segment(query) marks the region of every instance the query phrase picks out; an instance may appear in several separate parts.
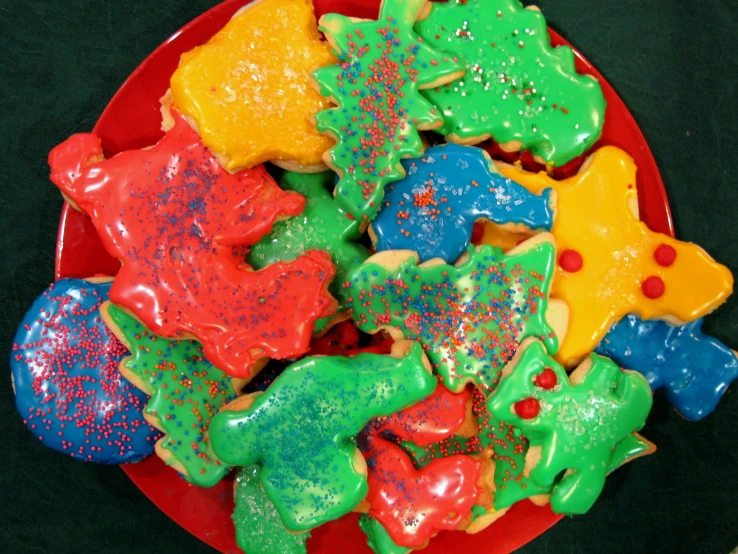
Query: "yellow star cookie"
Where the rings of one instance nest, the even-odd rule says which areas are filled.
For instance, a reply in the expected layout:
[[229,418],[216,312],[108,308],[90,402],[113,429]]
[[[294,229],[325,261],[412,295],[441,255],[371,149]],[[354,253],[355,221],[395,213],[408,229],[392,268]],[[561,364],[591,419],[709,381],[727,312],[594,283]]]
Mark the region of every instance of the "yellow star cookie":
[[316,69],[338,62],[318,31],[311,0],[258,0],[237,13],[228,24],[205,44],[182,55],[179,67],[171,78],[171,92],[175,108],[187,117],[197,129],[202,139],[227,170],[234,172],[269,160],[293,171],[313,172],[323,169],[322,156],[335,142],[317,132],[311,120],[315,113],[330,107],[330,103],[312,88],[310,75]]
[[[732,292],[733,276],[726,267],[717,263],[700,247],[650,230],[637,217],[636,167],[630,155],[614,147],[604,147],[594,154],[575,177],[556,182],[544,172],[536,174],[505,164],[498,165],[502,173],[537,194],[549,187],[557,192],[557,212],[552,231],[558,247],[558,262],[550,296],[566,301],[570,308],[569,330],[556,358],[566,366],[574,365],[597,346],[612,325],[628,314],[635,313],[646,319],[663,319],[676,324],[692,321],[707,314],[723,303]],[[508,238],[486,229],[481,242],[503,246]]]

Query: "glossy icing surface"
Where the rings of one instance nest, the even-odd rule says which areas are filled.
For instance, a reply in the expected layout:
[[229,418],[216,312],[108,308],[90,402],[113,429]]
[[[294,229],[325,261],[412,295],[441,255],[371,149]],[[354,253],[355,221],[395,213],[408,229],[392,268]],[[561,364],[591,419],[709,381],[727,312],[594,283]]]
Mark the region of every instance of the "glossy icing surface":
[[376,251],[409,249],[416,251],[421,262],[439,257],[452,264],[463,254],[470,243],[474,224],[478,219],[485,218],[499,225],[521,226],[526,229],[549,230],[553,222],[553,199],[550,191],[535,195],[499,173],[484,150],[473,147],[450,144],[428,148],[421,158],[402,161],[407,174],[402,180],[389,184],[386,189],[381,211],[371,225],[376,238]]
[[629,315],[613,326],[598,347],[597,352],[612,359],[623,367],[637,371],[644,375],[653,390],[661,389],[672,404],[685,418],[696,421],[713,412],[726,389],[738,376],[738,355],[720,341],[703,333],[701,329],[704,320],[700,319],[682,326],[674,326],[662,321],[644,321],[634,315]]
[[286,527],[292,531],[307,530],[352,511],[367,494],[366,470],[356,446],[355,437],[372,417],[389,415],[432,394],[437,380],[425,369],[422,348],[415,343],[405,357],[399,358],[374,354],[361,354],[351,358],[335,356],[306,358],[289,366],[264,393],[256,396],[252,405],[245,410],[221,411],[212,421],[210,435],[213,448],[219,458],[233,465],[261,464],[261,481],[268,496],[274,503]]
[[[555,513],[575,514],[586,512],[596,500],[604,486],[606,475],[627,460],[654,451],[653,445],[635,433],[643,426],[652,404],[652,396],[646,380],[637,372],[623,371],[609,359],[593,354],[569,377],[563,367],[547,355],[545,348],[539,341],[531,340],[524,345],[518,358],[513,361],[488,401],[487,409],[492,416],[521,430],[530,440],[529,456],[534,447],[540,452],[540,459],[532,465],[529,477],[542,487],[554,486],[549,500]],[[556,384],[551,389],[536,385],[537,377],[549,370],[555,372]],[[565,476],[556,481],[563,471]]]
[[[322,250],[329,253],[336,268],[336,276],[329,289],[334,296],[340,299],[341,284],[349,270],[363,262],[369,255],[368,251],[358,242],[362,235],[359,229],[359,223],[340,208],[329,191],[334,184],[335,174],[331,172],[308,174],[285,172],[279,182],[280,188],[302,194],[306,199],[306,204],[302,214],[275,223],[271,231],[258,243],[251,247],[247,261],[252,267],[258,270],[280,261],[291,261],[310,250]],[[315,328],[316,332],[323,330],[328,320],[317,320]]]
[[412,457],[416,465],[423,467],[436,459],[461,454],[484,456],[492,460],[495,464],[494,477],[495,488],[493,502],[494,509],[499,511],[522,499],[537,495],[550,493],[552,486],[539,486],[525,473],[525,458],[528,451],[529,442],[518,429],[499,420],[490,415],[486,408],[486,396],[475,387],[473,394],[472,413],[477,423],[477,433],[470,437],[465,437],[453,434],[441,441],[424,445],[413,439],[403,442],[402,446]]
[[490,136],[499,143],[509,145],[513,143],[521,150],[529,150],[544,162],[559,166],[580,155],[593,146],[602,133],[606,102],[598,82],[593,77],[576,74],[573,51],[568,47],[551,48],[546,21],[540,12],[524,8],[518,0],[450,0],[444,3],[434,3],[429,17],[418,23],[416,29],[429,44],[463,60],[466,67],[466,74],[458,80],[423,92],[426,97],[443,111],[444,125],[439,131],[456,141],[479,141]]
[[337,62],[328,44],[320,39],[311,0],[260,0],[251,4],[205,44],[182,55],[179,67],[171,78],[171,89],[175,106],[180,112],[194,119],[203,141],[214,153],[224,157],[226,169],[249,168],[266,161],[294,161],[304,166],[322,164],[322,154],[333,145],[333,141],[318,132],[310,120],[314,113],[331,105],[311,86],[311,72],[319,68]]
[[75,135],[50,152],[51,180],[83,211],[89,214],[108,252],[124,262],[109,295],[112,301],[133,313],[152,333],[169,338],[197,338],[209,360],[232,376],[250,377],[250,368],[260,357],[296,357],[307,350],[315,320],[333,313],[336,304],[325,289],[335,273],[328,253],[311,252],[290,263],[277,263],[259,272],[241,270],[234,255],[234,247],[256,243],[268,232],[277,219],[301,213],[305,201],[299,194],[282,192],[261,166],[232,176],[224,171],[183,118],[174,112],[175,126],[151,149],[125,152],[103,161],[99,138],[88,134]]
[[468,249],[469,258],[458,266],[446,265],[419,266],[412,252],[399,252],[406,258],[392,270],[371,259],[351,273],[345,287],[354,320],[360,329],[371,333],[383,327],[402,334],[405,339],[421,341],[429,359],[444,385],[454,391],[460,391],[470,380],[486,390],[495,388],[502,368],[513,356],[523,338],[534,336],[541,338],[552,353],[558,349],[558,340],[545,318],[548,294],[555,261],[555,249],[552,243],[544,241],[511,255],[490,246]]
[[31,432],[46,446],[81,460],[107,464],[135,462],[151,454],[160,433],[148,424],[141,413],[147,397],[118,372],[118,364],[128,351],[105,326],[99,312],[100,307],[107,298],[111,282],[95,283],[79,279],[64,279],[53,284],[34,302],[19,327],[14,340],[10,362],[18,411]]
[[229,472],[230,467],[215,458],[208,440],[207,433],[211,419],[219,409],[237,395],[228,375],[215,367],[204,357],[201,346],[196,341],[167,339],[155,336],[134,318],[113,304],[106,303],[101,310],[115,335],[128,347],[132,355],[121,362],[121,372],[151,397],[143,410],[147,419],[166,434],[157,445],[157,452],[169,465],[173,465],[189,481],[198,486],[211,487]]
[[278,512],[264,491],[260,479],[260,470],[257,464],[239,468],[234,489],[235,507],[233,517],[237,544],[244,552],[252,554],[307,554],[306,540],[310,537],[309,533],[294,534],[287,531],[282,522]]
[[[631,157],[621,150],[608,146],[600,149],[578,175],[562,181],[551,180],[545,173],[532,174],[510,166],[501,168],[502,173],[534,192],[553,187],[557,194],[557,215],[552,229],[559,253],[559,261],[550,296],[566,301],[570,309],[569,329],[556,359],[569,367],[593,350],[613,325],[630,313],[636,313],[645,319],[673,317],[685,323],[706,315],[723,303],[732,292],[733,278],[729,270],[716,262],[699,246],[653,232],[632,213],[631,206],[637,202],[636,181],[636,168]],[[673,249],[675,257],[662,257],[663,247]]]
[[340,206],[357,219],[373,219],[379,209],[385,184],[402,177],[404,172],[400,162],[401,158],[421,156],[423,149],[417,129],[437,127],[442,123],[441,113],[419,94],[419,89],[440,82],[447,82],[462,71],[462,65],[429,47],[413,30],[413,25],[425,0],[382,0],[378,21],[353,20],[338,14],[328,14],[320,19],[320,28],[339,55],[339,64],[315,71],[314,75],[322,95],[332,100],[339,107],[318,113],[315,118],[319,131],[337,139],[338,143],[326,153],[325,161],[341,175],[335,195]]

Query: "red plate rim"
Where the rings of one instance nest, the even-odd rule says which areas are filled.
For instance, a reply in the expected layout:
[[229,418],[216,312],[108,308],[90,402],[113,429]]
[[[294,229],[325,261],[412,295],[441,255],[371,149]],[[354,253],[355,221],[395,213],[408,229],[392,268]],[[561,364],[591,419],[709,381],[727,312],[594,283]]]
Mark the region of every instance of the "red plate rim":
[[[166,83],[174,67],[159,70],[174,58],[176,63],[180,54],[208,40],[247,0],[227,0],[189,22],[153,51],[127,78],[105,108],[93,130],[102,139],[106,154],[113,154],[125,148],[148,146],[162,134],[149,124],[154,120],[146,87],[140,87],[140,81]],[[151,501],[179,525],[209,545],[223,552],[241,552],[236,545],[230,514],[232,507],[231,478],[210,489],[201,489],[188,484],[154,455],[141,463],[121,466],[127,475]],[[637,183],[642,219],[654,230],[674,236],[672,215],[663,182],[650,149],[631,112],[598,70],[574,48],[578,71],[598,77],[608,103],[603,139],[597,145],[617,145],[630,153],[639,169]],[[472,547],[488,554],[496,554],[515,550],[544,532],[562,518],[547,507],[538,507],[527,500],[514,505],[506,515],[481,534],[441,533],[425,551],[431,554]],[[109,258],[95,243],[96,235],[88,219],[65,203],[61,215],[56,250],[55,273],[57,279],[73,276],[84,277],[99,273],[113,274],[118,262]],[[310,552],[335,552],[336,541],[346,547],[369,552],[355,522],[356,514],[350,515],[315,530],[308,544]],[[366,17],[376,17],[378,0],[315,0],[316,9],[323,13],[331,11]],[[131,109],[142,109],[149,128],[140,130],[137,117],[120,117]],[[558,33],[549,29],[552,45],[570,45]],[[71,255],[84,250],[82,258]],[[228,517],[222,518],[225,508]]]

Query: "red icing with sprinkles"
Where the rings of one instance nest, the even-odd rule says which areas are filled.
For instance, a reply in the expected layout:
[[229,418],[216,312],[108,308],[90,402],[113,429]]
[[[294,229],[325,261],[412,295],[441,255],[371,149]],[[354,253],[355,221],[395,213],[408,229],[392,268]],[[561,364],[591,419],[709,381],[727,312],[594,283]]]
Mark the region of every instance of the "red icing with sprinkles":
[[152,453],[160,433],[146,422],[141,413],[148,397],[119,374],[118,367],[127,350],[106,327],[99,313],[100,304],[107,299],[110,283],[94,283],[77,279],[64,279],[50,286],[34,303],[18,329],[11,354],[11,367],[16,395],[16,406],[27,427],[46,446],[81,460],[107,464],[117,464],[138,461]]
[[232,175],[225,172],[182,117],[174,111],[175,126],[152,149],[125,152],[103,162],[99,138],[89,134],[77,134],[50,152],[51,180],[83,211],[89,214],[108,252],[122,260],[123,266],[110,292],[111,301],[131,311],[151,332],[166,338],[195,338],[202,343],[206,357],[222,370],[235,377],[250,377],[250,367],[261,357],[287,358],[302,355],[308,348],[314,324],[317,318],[331,315],[337,305],[325,288],[336,272],[327,252],[311,251],[291,262],[271,265],[258,272],[242,270],[233,250],[258,242],[270,230],[277,219],[300,214],[306,201],[299,194],[282,192],[261,166]]

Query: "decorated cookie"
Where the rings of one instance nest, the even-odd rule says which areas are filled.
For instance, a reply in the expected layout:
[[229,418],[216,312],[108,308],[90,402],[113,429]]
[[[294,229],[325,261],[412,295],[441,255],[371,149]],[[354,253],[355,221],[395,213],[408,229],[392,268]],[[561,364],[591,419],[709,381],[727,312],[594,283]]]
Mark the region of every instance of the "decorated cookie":
[[424,150],[417,130],[437,127],[442,124],[442,114],[420,95],[419,90],[448,82],[464,74],[461,63],[434,50],[413,31],[413,25],[426,0],[382,0],[378,21],[355,20],[338,14],[327,14],[320,19],[320,27],[331,45],[339,54],[339,63],[313,72],[321,93],[339,107],[317,113],[315,117],[318,130],[338,141],[336,145],[325,154],[324,161],[341,175],[334,194],[339,205],[358,220],[372,220],[379,209],[386,183],[402,178],[405,172],[399,161],[404,157],[419,157]]
[[309,357],[293,364],[263,393],[244,396],[229,405],[213,419],[210,429],[212,447],[218,458],[233,465],[261,464],[261,480],[267,495],[274,503],[286,527],[291,531],[304,531],[345,514],[355,508],[367,495],[366,464],[356,446],[356,436],[371,418],[393,413],[431,394],[436,384],[419,344],[403,341],[393,347],[393,357],[373,354],[363,354],[353,357]]
[[713,412],[726,389],[738,376],[738,354],[713,337],[705,335],[702,331],[702,319],[680,326],[674,326],[662,321],[644,321],[634,315],[629,315],[611,329],[597,348],[597,352],[612,359],[621,366],[638,371],[647,379],[653,390],[663,389],[666,396],[675,408],[687,419],[698,420]]
[[99,138],[89,134],[77,134],[50,152],[51,179],[78,208],[90,215],[107,251],[124,262],[110,292],[110,299],[136,316],[153,334],[168,338],[199,340],[209,361],[232,376],[249,378],[261,359],[296,357],[307,350],[315,321],[335,312],[335,301],[326,290],[335,272],[328,253],[312,251],[290,263],[277,263],[257,272],[240,270],[233,247],[257,243],[279,218],[300,215],[305,201],[299,194],[282,192],[261,166],[232,176],[224,171],[183,118],[173,111],[175,125],[152,149],[128,151],[104,161]]
[[422,158],[402,161],[407,177],[387,186],[381,212],[372,223],[370,229],[377,251],[392,250],[415,250],[421,262],[434,258],[440,258],[452,264],[464,253],[471,240],[474,223],[481,219],[488,219],[510,231],[550,230],[553,222],[553,196],[549,190],[539,195],[531,194],[528,190],[500,174],[485,151],[479,148],[449,144],[428,148]]
[[359,519],[359,526],[365,534],[367,539],[367,545],[377,554],[407,554],[413,550],[406,547],[398,546],[389,535],[384,527],[374,518],[366,514],[362,514]]
[[537,340],[529,339],[506,368],[499,385],[487,402],[487,408],[492,416],[518,428],[530,439],[530,445],[526,457],[526,468],[532,480],[542,487],[554,487],[549,500],[555,513],[576,514],[586,512],[596,500],[604,486],[606,475],[627,461],[653,452],[655,447],[636,433],[643,426],[652,404],[652,395],[647,382],[638,372],[622,370],[609,359],[592,354],[568,376],[563,367],[547,355],[545,347]]
[[63,279],[51,285],[34,303],[19,326],[12,349],[10,362],[17,409],[30,431],[46,446],[81,460],[106,464],[118,464],[138,461],[152,453],[159,433],[147,423],[141,413],[147,397],[118,373],[118,365],[127,350],[105,326],[98,309],[107,298],[111,282],[107,279]]
[[354,320],[361,330],[372,333],[385,329],[395,337],[420,341],[443,384],[451,390],[460,391],[469,382],[474,382],[488,392],[496,386],[502,368],[512,357],[523,339],[532,336],[541,338],[552,353],[557,351],[559,342],[566,328],[566,307],[559,302],[549,302],[548,295],[555,262],[555,248],[550,235],[541,234],[506,254],[497,248],[486,246],[473,249],[454,266],[434,260],[418,265],[416,253],[408,251],[386,251],[371,257],[367,262],[350,273],[345,287]]
[[474,434],[467,436],[454,434],[440,441],[422,443],[412,438],[402,443],[403,449],[410,453],[416,466],[423,467],[437,459],[460,454],[483,456],[495,463],[493,510],[476,507],[475,514],[477,523],[473,525],[472,530],[478,531],[505,513],[507,508],[520,500],[550,493],[552,486],[540,486],[526,474],[525,459],[529,446],[528,440],[518,429],[499,420],[490,415],[486,408],[487,399],[479,389],[473,388],[472,415],[475,425]]
[[233,514],[233,519],[237,544],[245,552],[249,554],[307,554],[306,540],[310,537],[310,533],[291,533],[286,530],[274,505],[264,491],[261,483],[260,476],[261,471],[257,465],[251,465],[239,469],[234,488],[235,508]]
[[646,319],[667,319],[673,323],[688,322],[703,316],[722,304],[732,292],[733,278],[729,270],[716,262],[700,247],[651,231],[633,212],[637,210],[636,167],[628,154],[614,147],[604,147],[595,153],[575,177],[556,182],[544,173],[533,174],[511,166],[501,167],[503,174],[536,193],[551,187],[557,192],[557,214],[552,230],[558,249],[558,265],[550,296],[565,301],[571,310],[568,333],[556,359],[568,367],[574,365],[596,347],[613,324],[630,313],[635,313]]
[[491,480],[492,469],[479,458],[457,455],[435,460],[419,469],[415,468],[410,457],[394,443],[405,440],[414,440],[423,445],[442,440],[460,431],[465,422],[469,392],[454,394],[439,383],[433,394],[417,404],[390,416],[373,420],[365,430],[359,444],[367,461],[369,490],[366,500],[368,512],[378,523],[370,525],[381,535],[380,528],[387,533],[391,543],[396,546],[419,548],[441,530],[450,530],[466,526],[471,518],[472,507],[476,504],[489,503],[490,495],[485,482]]
[[318,171],[325,167],[322,163],[322,154],[334,144],[331,139],[320,134],[311,122],[312,115],[331,105],[312,88],[311,71],[337,62],[328,44],[322,40],[317,28],[311,0],[258,0],[249,4],[206,44],[183,54],[180,63],[171,80],[171,92],[176,109],[192,121],[206,145],[229,171],[233,172],[269,161],[296,171]]
[[[329,190],[334,184],[335,174],[327,172],[312,175],[287,172],[279,181],[280,187],[284,190],[297,192],[306,197],[306,205],[302,214],[274,224],[272,231],[251,248],[247,261],[253,268],[258,270],[281,261],[291,261],[311,250],[322,250],[330,253],[332,260],[336,267],[336,276],[329,290],[335,297],[340,298],[341,286],[349,270],[363,262],[369,255],[368,250],[358,243],[361,237],[359,223],[337,206]],[[319,332],[324,330],[330,320],[324,319],[316,322],[315,331]]]
[[539,11],[524,8],[518,0],[452,0],[433,3],[429,16],[417,24],[416,30],[430,45],[464,61],[467,72],[463,77],[445,85],[424,90],[423,94],[443,112],[444,124],[439,130],[451,141],[466,144],[475,144],[491,137],[506,151],[529,150],[542,163],[560,166],[580,155],[593,146],[600,136],[604,122],[605,100],[597,79],[576,73],[573,51],[567,47],[552,48],[545,20]]
[[233,383],[229,376],[211,364],[203,355],[201,346],[196,341],[163,339],[152,334],[132,316],[107,301],[101,308],[102,316],[110,329],[133,354],[120,362],[120,372],[150,397],[143,414],[149,422],[165,434],[156,445],[156,451],[163,461],[174,468],[193,484],[205,487],[214,486],[231,468],[214,457],[206,434],[212,417],[224,405],[235,398],[241,383]]

